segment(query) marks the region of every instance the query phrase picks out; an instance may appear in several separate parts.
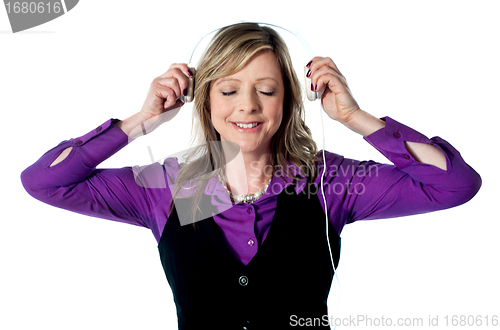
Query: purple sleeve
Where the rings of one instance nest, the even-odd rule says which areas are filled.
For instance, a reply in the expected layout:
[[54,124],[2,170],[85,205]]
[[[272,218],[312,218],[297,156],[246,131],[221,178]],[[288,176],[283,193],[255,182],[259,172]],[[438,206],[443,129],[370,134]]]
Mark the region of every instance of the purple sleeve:
[[[325,195],[330,195],[330,205],[329,216],[333,218],[337,216],[333,212],[342,213],[343,220],[336,227],[340,231],[344,223],[351,223],[358,220],[388,218],[418,214],[455,207],[469,201],[477,192],[481,185],[481,178],[462,158],[459,152],[451,145],[439,137],[428,138],[420,133],[388,117],[384,117],[385,127],[363,138],[389,159],[395,165],[383,164],[372,161],[365,161],[361,162],[350,159],[345,159],[337,155],[330,153],[326,164],[334,170],[327,169],[327,183]],[[430,144],[435,146],[445,154],[447,166],[446,171],[434,166],[417,162],[408,151],[405,146],[405,141]]]
[[[152,229],[155,234],[158,229],[155,222],[154,208],[165,193],[169,193],[165,180],[165,172],[162,166],[157,163],[141,168],[135,167],[127,167],[115,169],[95,169],[100,163],[114,154],[129,143],[128,136],[113,124],[117,119],[110,119],[92,131],[80,137],[64,141],[47,152],[34,163],[22,172],[21,179],[23,186],[30,195],[44,203],[85,215],[127,223]],[[51,167],[50,165],[66,147],[72,147],[71,151],[63,161]],[[143,178],[155,181],[154,185],[144,182]]]

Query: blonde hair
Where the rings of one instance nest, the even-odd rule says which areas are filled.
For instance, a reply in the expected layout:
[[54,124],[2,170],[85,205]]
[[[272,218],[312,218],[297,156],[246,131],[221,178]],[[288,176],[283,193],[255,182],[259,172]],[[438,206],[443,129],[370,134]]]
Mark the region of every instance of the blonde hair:
[[[291,162],[307,172],[306,176],[311,183],[316,175],[315,163],[319,158],[316,144],[312,138],[310,130],[305,123],[301,87],[296,75],[286,44],[276,31],[269,27],[259,25],[255,23],[238,23],[220,29],[215,35],[202,56],[196,68],[195,81],[195,93],[192,142],[196,145],[187,156],[186,162],[179,171],[176,185],[172,195],[173,199],[182,197],[177,196],[182,187],[180,183],[191,182],[190,188],[195,192],[188,197],[194,197],[193,205],[197,206],[200,202],[209,177],[215,175],[214,170],[222,169],[225,164],[221,144],[211,142],[220,140],[220,136],[214,127],[211,120],[210,99],[209,95],[212,82],[217,79],[229,76],[239,71],[257,53],[264,50],[271,50],[275,55],[282,74],[285,90],[282,123],[272,139],[271,144],[271,163],[273,167],[279,166],[285,180],[294,178],[287,161]],[[196,155],[203,155],[194,161],[188,161]],[[193,207],[193,217],[197,209]]]

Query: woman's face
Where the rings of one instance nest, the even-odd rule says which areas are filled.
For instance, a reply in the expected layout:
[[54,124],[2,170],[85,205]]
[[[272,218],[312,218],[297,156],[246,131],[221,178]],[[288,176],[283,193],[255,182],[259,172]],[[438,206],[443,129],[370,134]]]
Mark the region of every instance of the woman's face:
[[210,90],[210,102],[212,123],[220,135],[222,140],[237,143],[243,153],[254,153],[258,156],[270,152],[271,140],[281,124],[283,114],[284,90],[284,85],[281,73],[276,57],[272,51],[266,50],[256,53],[241,70],[232,75],[213,81]]

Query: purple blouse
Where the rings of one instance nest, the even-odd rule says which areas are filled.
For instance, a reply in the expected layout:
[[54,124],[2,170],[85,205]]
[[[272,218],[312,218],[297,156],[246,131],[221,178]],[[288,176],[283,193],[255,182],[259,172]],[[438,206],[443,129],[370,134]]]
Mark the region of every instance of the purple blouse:
[[[326,170],[324,178],[324,192],[329,220],[339,235],[344,225],[359,220],[389,218],[424,213],[453,207],[465,203],[475,195],[481,186],[481,178],[461,157],[458,151],[447,142],[439,137],[428,138],[416,131],[386,116],[385,127],[363,138],[389,159],[394,165],[348,159],[334,153],[326,152]],[[142,226],[151,229],[158,243],[169,215],[172,188],[179,169],[177,158],[167,158],[163,164],[156,163],[145,166],[126,167],[115,169],[95,169],[99,164],[129,143],[128,136],[113,124],[117,119],[110,119],[83,136],[64,141],[47,152],[21,174],[22,184],[30,195],[45,203],[85,215]],[[277,201],[277,196],[290,182],[275,173],[265,194],[253,204],[231,203],[225,190],[216,177],[209,180],[205,191],[218,211],[213,217],[222,230],[233,254],[245,265],[251,260],[266,237],[272,223]],[[406,149],[404,141],[432,144],[446,155],[447,171],[442,170],[434,166],[417,162]],[[64,160],[54,166],[49,167],[64,149],[71,146],[72,150]],[[305,177],[299,168],[291,163],[291,168],[295,174]],[[318,195],[321,206],[325,209],[323,193],[319,188]],[[302,192],[306,183],[300,180],[295,192]],[[322,176],[318,175],[314,183],[317,190]],[[317,167],[323,169],[322,159]]]

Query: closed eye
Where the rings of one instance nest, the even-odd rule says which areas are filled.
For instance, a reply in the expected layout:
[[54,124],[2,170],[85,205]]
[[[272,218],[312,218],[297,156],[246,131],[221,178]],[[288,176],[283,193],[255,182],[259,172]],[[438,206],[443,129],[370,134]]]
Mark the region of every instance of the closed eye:
[[[266,92],[260,91],[260,93],[266,96],[272,96],[275,94],[274,90],[273,92]],[[236,93],[236,91],[233,91],[229,92],[223,92],[221,93],[225,96],[228,96],[232,95]]]

